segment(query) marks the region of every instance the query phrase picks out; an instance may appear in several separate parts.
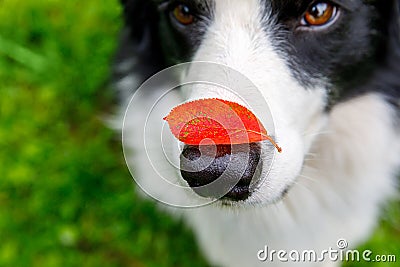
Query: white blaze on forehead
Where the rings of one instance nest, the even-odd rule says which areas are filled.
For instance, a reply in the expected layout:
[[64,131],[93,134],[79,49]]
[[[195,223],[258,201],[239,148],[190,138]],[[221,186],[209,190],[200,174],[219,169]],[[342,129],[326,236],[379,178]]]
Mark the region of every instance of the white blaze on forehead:
[[[259,49],[258,45],[261,45],[261,41],[268,42],[268,39],[265,39],[265,33],[262,26],[262,21],[264,9],[260,4],[258,0],[215,0],[213,21],[208,29],[202,45],[196,56],[200,60],[205,60],[216,61],[219,63],[225,64],[240,71],[245,69],[248,62],[256,59],[259,55]],[[272,48],[271,43],[263,44],[262,50]]]
[[[215,0],[213,15],[213,20],[208,28],[201,45],[194,57],[194,61],[208,61],[226,65],[240,72],[250,78],[248,74],[255,71],[264,71],[258,64],[257,58],[262,55],[257,47],[261,40],[266,41],[263,30],[261,26],[261,7],[258,0]],[[189,94],[189,98],[193,99],[202,98],[217,97],[233,101],[249,107],[243,100],[244,98],[248,99],[254,92],[244,89],[239,92],[229,92],[235,86],[229,86],[231,82],[231,78],[228,73],[223,73],[227,82],[223,85],[228,85],[230,90],[223,90],[217,87],[200,85],[194,86]],[[267,49],[272,46],[268,44],[261,49]],[[215,75],[211,71],[208,75]]]
[[240,70],[242,66],[245,67],[247,62],[258,56],[259,45],[263,44],[262,50],[270,50],[272,46],[265,34],[262,24],[264,9],[260,4],[258,0],[248,0],[244,1],[238,0],[217,0],[215,7],[214,25],[210,29],[209,36],[217,41],[215,45],[224,50],[221,59],[226,61],[225,63]]

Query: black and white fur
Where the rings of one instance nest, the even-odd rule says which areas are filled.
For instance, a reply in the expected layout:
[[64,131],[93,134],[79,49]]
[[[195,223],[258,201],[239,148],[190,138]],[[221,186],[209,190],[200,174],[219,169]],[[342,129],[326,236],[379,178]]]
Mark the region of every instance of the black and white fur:
[[[265,183],[254,191],[248,199],[226,206],[215,203],[205,207],[178,211],[195,232],[202,249],[211,264],[219,266],[262,266],[267,264],[257,261],[257,251],[267,245],[272,249],[314,249],[319,251],[335,245],[338,238],[345,238],[352,247],[365,240],[375,225],[382,204],[396,193],[396,177],[400,160],[400,23],[399,0],[332,0],[339,8],[340,13],[335,21],[323,28],[301,27],[299,21],[312,0],[184,0],[180,1],[142,0],[123,0],[125,23],[115,69],[115,83],[124,104],[134,91],[146,78],[160,70],[176,63],[195,60],[217,62],[242,72],[259,88],[270,107],[275,122],[275,137],[285,152],[277,156]],[[137,117],[125,126],[131,129],[132,139],[127,145],[136,152],[128,161],[132,162],[137,179],[152,181],[150,167],[142,162],[146,151],[138,151],[137,141],[144,122],[140,107],[137,107]],[[185,3],[197,11],[200,20],[186,28],[176,24],[169,12],[174,3]],[[188,99],[217,97],[240,102],[233,96],[204,88],[182,97]],[[330,261],[323,263],[302,263],[306,266],[338,266]],[[186,198],[187,193],[175,193],[177,198]],[[159,195],[171,193],[160,189]],[[284,264],[274,261],[273,266]],[[163,152],[160,147],[160,161]]]

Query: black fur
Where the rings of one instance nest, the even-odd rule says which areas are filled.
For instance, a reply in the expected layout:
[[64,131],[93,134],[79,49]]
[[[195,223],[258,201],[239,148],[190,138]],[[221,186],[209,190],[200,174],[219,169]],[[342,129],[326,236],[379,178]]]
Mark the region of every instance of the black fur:
[[[128,0],[121,0],[124,10],[123,14],[125,26],[121,34],[120,41],[120,45],[115,58],[116,61],[113,76],[113,80],[117,82],[129,75],[133,73],[140,76],[138,82],[144,81],[147,78],[166,66],[160,46],[159,30],[156,23],[160,19],[155,4],[151,1],[140,0],[136,1]],[[129,88],[131,93],[138,88]],[[125,92],[121,92],[121,97],[125,97]]]

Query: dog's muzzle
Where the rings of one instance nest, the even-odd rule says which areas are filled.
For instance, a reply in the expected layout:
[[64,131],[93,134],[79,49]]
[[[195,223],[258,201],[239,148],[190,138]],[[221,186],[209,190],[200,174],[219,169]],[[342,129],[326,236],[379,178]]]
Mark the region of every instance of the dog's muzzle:
[[202,197],[221,198],[237,201],[244,200],[248,198],[260,178],[261,168],[260,159],[261,149],[258,143],[251,143],[249,144],[223,145],[203,145],[199,146],[185,145],[180,157],[181,174],[183,178],[196,193]]

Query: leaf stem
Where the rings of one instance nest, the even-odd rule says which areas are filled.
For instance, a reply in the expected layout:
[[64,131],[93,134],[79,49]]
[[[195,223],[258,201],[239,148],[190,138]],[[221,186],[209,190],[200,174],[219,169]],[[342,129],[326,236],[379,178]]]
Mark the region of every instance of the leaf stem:
[[279,146],[278,145],[268,134],[263,134],[263,133],[251,130],[235,129],[230,129],[236,131],[230,134],[234,133],[233,134],[241,131],[245,131],[249,133],[252,133],[259,134],[264,137],[271,143],[272,143],[280,154],[282,152],[282,148]]

